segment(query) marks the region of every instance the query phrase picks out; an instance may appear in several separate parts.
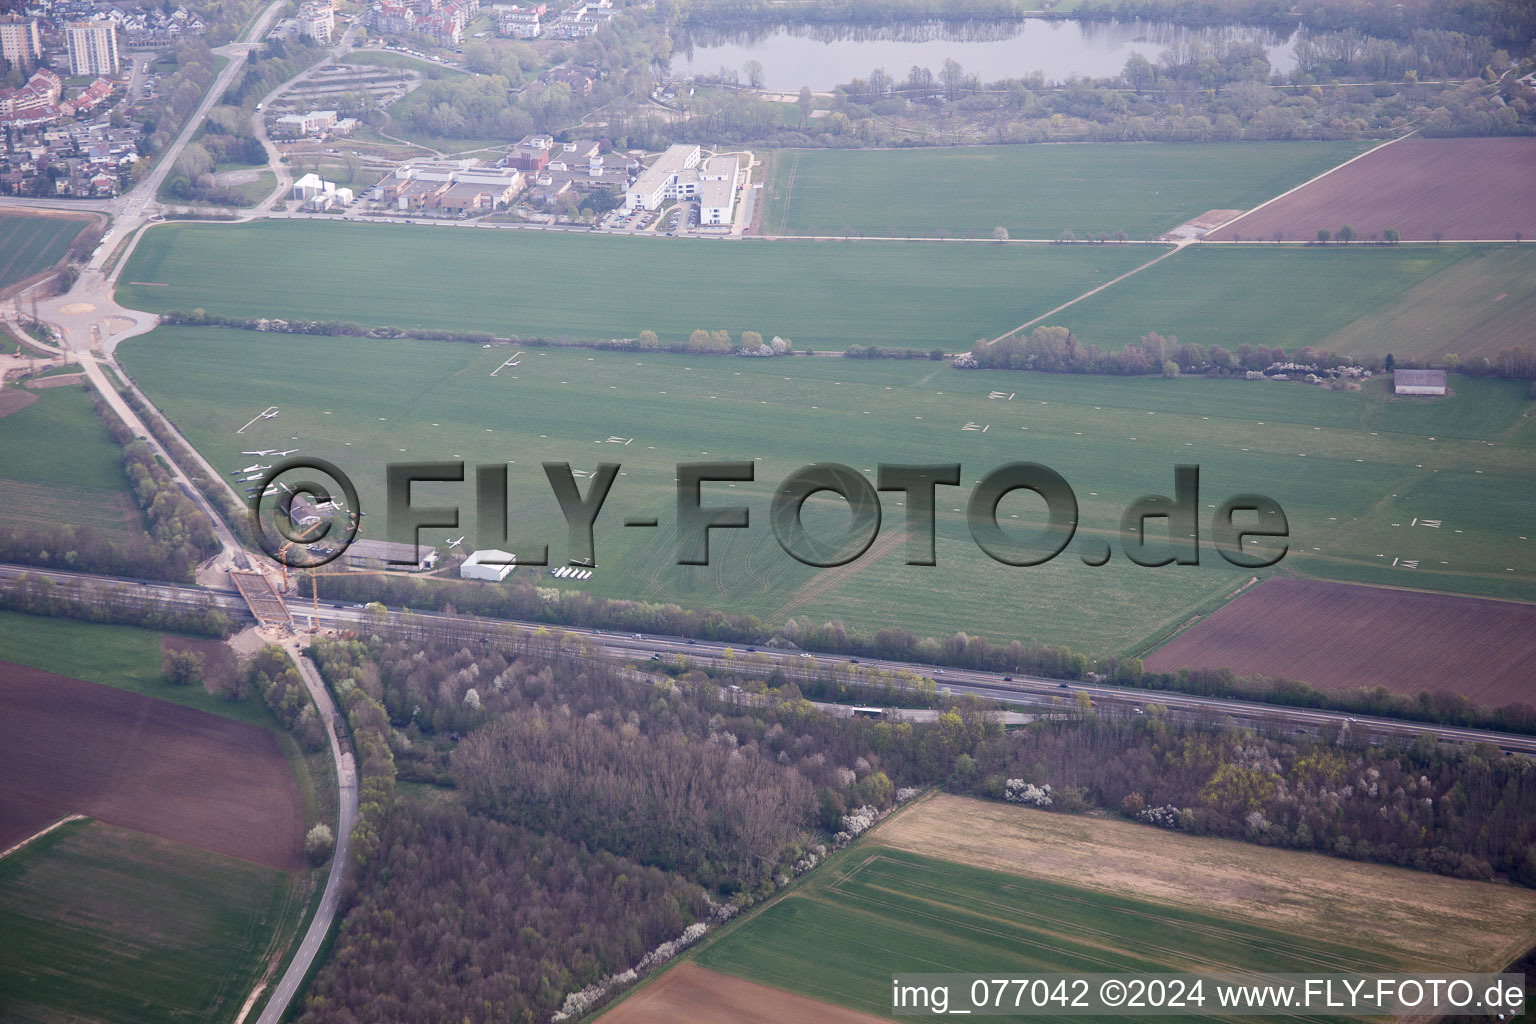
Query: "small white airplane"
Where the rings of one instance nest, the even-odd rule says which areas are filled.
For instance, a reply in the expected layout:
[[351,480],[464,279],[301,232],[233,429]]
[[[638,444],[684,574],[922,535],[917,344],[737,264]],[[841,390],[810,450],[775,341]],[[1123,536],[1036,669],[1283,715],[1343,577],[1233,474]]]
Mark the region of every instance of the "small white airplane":
[[301,450],[296,448],[294,449],[274,451],[273,454],[278,457],[287,457],[298,453]]
[[275,418],[278,414],[278,412],[274,410],[275,411],[265,412],[261,415],[261,418],[266,419],[270,419]]
[[269,465],[254,464],[240,470],[232,472],[230,476],[238,476],[243,474],[247,474],[263,472],[271,468]]
[[274,449],[267,449],[263,450],[242,451],[241,454],[244,455],[260,457],[269,457],[278,451]]
[[450,538],[445,538],[448,548],[451,549],[459,547],[465,539],[465,534],[456,539]]

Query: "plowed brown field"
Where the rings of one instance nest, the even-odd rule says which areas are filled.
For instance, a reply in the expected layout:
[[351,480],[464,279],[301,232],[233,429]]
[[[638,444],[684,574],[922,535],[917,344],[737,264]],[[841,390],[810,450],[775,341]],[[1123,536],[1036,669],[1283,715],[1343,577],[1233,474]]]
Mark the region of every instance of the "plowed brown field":
[[1381,686],[1395,693],[1414,695],[1426,690],[1459,693],[1478,703],[1499,706],[1512,702],[1536,703],[1536,605],[1279,577],[1267,580],[1145,658],[1147,669],[1162,672],[1183,668],[1229,668],[1239,676],[1258,674],[1299,680],[1327,692]]
[[685,963],[677,966],[601,1017],[603,1024],[786,1024],[790,1022],[816,1022],[820,1024],[877,1024],[881,1018],[815,1000]]
[[1362,240],[1378,237],[1388,228],[1397,228],[1405,241],[1434,241],[1437,232],[1446,240],[1488,240],[1536,237],[1536,205],[1530,198],[1536,191],[1536,138],[1417,139],[1411,138],[1379,149],[1205,236],[1210,240],[1269,240],[1279,233],[1286,241],[1314,239],[1319,228],[1334,232],[1348,223]]
[[303,816],[297,784],[272,732],[200,711],[7,662],[0,662],[0,811],[0,850],[71,811],[120,826],[282,869],[300,868]]

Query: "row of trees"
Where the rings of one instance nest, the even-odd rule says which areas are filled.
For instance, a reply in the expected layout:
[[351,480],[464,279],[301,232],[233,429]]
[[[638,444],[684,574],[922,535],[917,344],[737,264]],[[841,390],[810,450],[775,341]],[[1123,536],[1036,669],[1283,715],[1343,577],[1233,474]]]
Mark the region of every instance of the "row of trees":
[[69,618],[89,622],[119,624],[207,637],[224,638],[234,632],[234,621],[223,609],[202,604],[189,608],[146,594],[139,587],[74,581],[62,583],[47,578],[26,575],[0,583],[0,608],[44,617]]
[[1275,364],[1292,363],[1326,368],[1356,365],[1374,373],[1390,372],[1395,366],[1405,368],[1435,367],[1474,376],[1489,376],[1512,380],[1536,380],[1536,351],[1519,346],[1504,349],[1492,358],[1479,355],[1464,358],[1455,352],[1432,360],[1400,359],[1391,354],[1360,357],[1305,346],[1290,353],[1278,346],[1240,344],[1233,352],[1221,347],[1178,342],[1177,337],[1150,332],[1120,351],[1107,351],[1082,343],[1066,327],[1048,326],[990,341],[981,340],[955,364],[963,368],[1022,370],[1043,372],[1124,375],[1170,374],[1169,367],[1181,373],[1228,374],[1263,370]]
[[[1045,723],[982,746],[974,756],[975,770],[950,784],[1000,798],[1008,777],[1051,786],[1055,809],[1110,809],[1169,827],[1270,845],[1298,848],[1470,878],[1507,877],[1520,884],[1536,887],[1536,824],[1529,812],[1536,803],[1536,762],[1483,745],[1440,745],[1426,735],[1404,749],[1336,736],[1299,740],[1170,725],[1155,704],[1141,720],[1106,720],[1090,717],[1068,723]],[[1157,808],[1174,810],[1174,815],[1146,813]]]

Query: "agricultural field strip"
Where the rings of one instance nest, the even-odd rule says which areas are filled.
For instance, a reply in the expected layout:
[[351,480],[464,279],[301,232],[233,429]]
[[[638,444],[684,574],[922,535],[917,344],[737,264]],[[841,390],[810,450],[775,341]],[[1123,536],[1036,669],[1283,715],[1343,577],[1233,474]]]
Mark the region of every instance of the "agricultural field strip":
[[61,828],[0,865],[0,951],[0,989],[7,992],[8,1010],[41,1019],[105,1019],[126,1024],[196,1016],[203,1019],[228,1019],[236,1010],[285,933],[303,913],[303,891],[296,879],[277,871],[93,821],[83,821]]
[[[684,341],[694,329],[755,330],[792,339],[799,347],[841,350],[857,342],[956,351],[1110,279],[1146,259],[1143,247],[956,246],[940,261],[926,244],[870,242],[854,250],[832,243],[687,241],[565,233],[480,231],[390,225],[263,221],[242,225],[168,225],[151,228],[131,257],[118,292],[119,302],[157,312],[201,308],[224,315],[350,320],[370,325],[489,331],[501,336],[607,339],[653,330],[670,342]],[[264,264],[263,274],[240,274],[234,264]]]
[[43,484],[0,477],[0,504],[9,523],[42,526],[65,524],[76,527],[89,527],[118,539],[130,539],[143,534],[135,524],[141,520],[138,510],[124,492],[57,483]]
[[[1406,240],[1516,240],[1536,234],[1536,215],[1528,199],[1536,183],[1536,140],[1521,137],[1429,139],[1406,137],[1382,146],[1235,219],[1213,233],[1213,239],[1270,238],[1278,232],[1291,239],[1312,239],[1320,229],[1336,232],[1342,225],[1350,224],[1361,238],[1375,237],[1394,227]],[[1469,187],[1469,168],[1477,183]]]
[[[1036,911],[1012,909],[1005,915],[997,914],[997,905],[951,889],[937,882],[905,881],[900,889],[871,882],[862,893],[850,886],[857,876],[882,860],[878,854],[863,861],[828,887],[856,904],[880,908],[904,919],[915,916],[907,901],[915,898],[934,910],[915,915],[942,928],[952,925],[953,910],[963,911],[972,919],[966,926],[967,933],[989,935],[1003,942],[1011,941],[1015,932],[1003,926],[1021,920],[1038,923],[1030,932],[1057,941],[1058,949],[1075,946],[1102,951],[1102,955],[1080,954],[1084,965],[1113,971],[1124,965],[1114,941],[1120,937],[1116,931],[1091,926],[1071,913],[1052,915]],[[1291,956],[1298,964],[1309,964],[1321,970],[1345,967],[1363,972],[1383,966],[1383,961],[1363,955],[1345,959],[1317,957],[1312,942],[1274,939],[1268,943],[1274,951]],[[1215,922],[1180,922],[1180,935],[1197,935],[1215,942],[1229,942],[1252,934],[1248,927],[1227,926]],[[1139,948],[1213,972],[1227,969],[1231,966],[1217,959],[1188,952],[1181,944]],[[1123,915],[1154,923],[1165,920],[1164,912],[1147,904],[1144,909],[1129,905],[1119,910]],[[1058,894],[1053,899],[1057,903],[1087,912],[1096,904],[1092,899]],[[1010,886],[1000,883],[997,892],[1010,892]],[[977,926],[976,920],[992,922],[992,927]],[[871,947],[894,953],[893,948]]]
[[[1312,942],[1298,955],[1294,936],[1265,927],[1229,927],[1212,914],[959,864],[877,847],[851,852],[856,864],[837,870],[836,880],[810,879],[801,888],[701,949],[695,957],[702,966],[862,1010],[888,1012],[887,978],[891,972],[1042,972],[1195,970],[1207,973],[1248,970],[1389,969],[1392,962],[1330,941]],[[1170,934],[1185,944],[1168,945]]]
[[1218,921],[1245,920],[1275,934],[1341,948],[1382,950],[1395,963],[1417,968],[1475,971],[1501,968],[1530,945],[1530,921],[1536,920],[1536,894],[1518,888],[1458,880],[1390,866],[1343,861],[1318,854],[1166,831],[1126,821],[1064,814],[941,794],[924,798],[883,822],[869,838],[884,847],[1115,898],[1129,897],[1153,906],[1201,907]]
[[991,238],[994,227],[1005,227],[1014,237],[1053,241],[1067,228],[1082,237],[1092,232],[1123,230],[1136,241],[1163,233],[1210,209],[1248,209],[1359,154],[1368,143],[1261,143],[1163,144],[1153,143],[1056,146],[975,146],[920,150],[794,150],[774,152],[770,158],[763,222],[780,236],[859,237],[934,237],[939,234]]
[[[1215,246],[1195,244],[1108,289],[1073,305],[1050,323],[1072,329],[1079,342],[1116,352],[1151,331],[1208,347],[1218,345],[1234,353],[1243,344],[1294,349],[1321,345],[1337,332],[1384,317],[1443,272],[1452,271],[1460,261],[1483,258],[1498,263],[1522,258],[1511,248],[1491,244],[1381,247]],[[1417,354],[1422,347],[1423,325],[1384,339],[1378,331],[1356,335],[1379,340],[1368,349],[1345,355]],[[1467,291],[1468,314],[1486,316],[1486,297]],[[1297,302],[1299,294],[1312,297],[1305,305]]]
[[85,226],[85,221],[71,217],[19,215],[0,211],[0,289],[48,268],[62,259],[69,243]]

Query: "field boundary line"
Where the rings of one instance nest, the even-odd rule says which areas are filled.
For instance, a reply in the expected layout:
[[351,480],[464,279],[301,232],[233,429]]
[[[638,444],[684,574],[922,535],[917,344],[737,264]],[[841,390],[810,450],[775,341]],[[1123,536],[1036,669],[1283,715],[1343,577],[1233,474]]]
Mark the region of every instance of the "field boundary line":
[[1418,128],[1397,138],[1388,140],[1328,169],[1308,180],[1245,211],[1223,223],[1212,228],[1205,234],[1214,234],[1271,205],[1354,163],[1382,150],[1389,146],[1405,140],[1417,134]]
[[801,154],[801,150],[796,150],[790,164],[785,181],[785,187],[778,218],[776,235],[786,230],[789,223],[789,216],[790,203],[795,179]]
[[33,834],[19,841],[3,851],[0,851],[0,860],[4,859],[47,835],[57,829],[71,822],[79,820],[85,820],[87,816],[79,813],[72,813],[63,817]]
[[1110,287],[1174,255],[1189,245],[1194,244],[1194,240],[1183,240],[1173,244],[1173,248],[1151,260],[1139,265],[1111,280],[1075,297],[1060,305],[986,342],[984,346],[989,347],[1008,337],[1016,334],[1065,309]]

